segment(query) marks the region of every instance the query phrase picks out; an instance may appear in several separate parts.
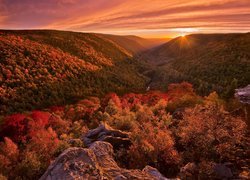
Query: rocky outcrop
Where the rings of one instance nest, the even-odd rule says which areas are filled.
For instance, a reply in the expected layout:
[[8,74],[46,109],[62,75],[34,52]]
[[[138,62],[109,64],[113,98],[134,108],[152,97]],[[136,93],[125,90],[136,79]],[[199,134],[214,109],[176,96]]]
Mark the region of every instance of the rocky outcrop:
[[222,164],[215,164],[214,169],[214,173],[216,177],[216,178],[221,179],[228,179],[233,177],[233,175],[230,168],[229,169],[226,165]]
[[[207,179],[228,179],[233,178],[233,174],[231,170],[228,166],[231,166],[231,163],[223,163],[225,164],[217,163],[212,163],[210,169],[206,169],[205,171],[210,173],[206,174],[206,176]],[[188,163],[183,167],[181,168],[180,173],[179,175],[181,179],[203,179],[202,176],[202,172],[204,169],[198,165],[194,163]],[[237,178],[236,176],[235,178]]]
[[91,130],[83,137],[83,141],[86,146],[89,147],[93,142],[98,141],[103,141],[108,142],[113,145],[114,148],[121,147],[121,146],[126,147],[128,147],[131,143],[130,139],[129,138],[129,133],[124,132],[119,130],[116,130],[112,128],[106,124],[101,124],[100,126],[95,129]]
[[238,89],[234,90],[236,91],[235,93],[235,97],[239,99],[239,101],[243,103],[248,104],[250,105],[250,85],[247,86],[243,88]]
[[243,105],[244,103],[244,109],[246,122],[249,130],[250,130],[250,85],[249,85],[245,87],[240,89],[236,89],[235,96]]
[[143,170],[129,170],[119,167],[113,158],[113,148],[110,143],[106,142],[97,141],[92,144],[89,148],[70,148],[64,151],[49,167],[40,180],[53,180],[64,179],[71,180],[76,179],[80,180],[87,179],[113,179],[117,180],[130,179],[140,179],[151,180],[155,179],[160,180],[165,180],[166,178],[162,176],[160,172],[156,169],[147,165]]
[[194,163],[187,163],[185,166],[180,169],[180,175],[181,179],[197,179],[197,175],[199,170],[198,171],[198,166]]

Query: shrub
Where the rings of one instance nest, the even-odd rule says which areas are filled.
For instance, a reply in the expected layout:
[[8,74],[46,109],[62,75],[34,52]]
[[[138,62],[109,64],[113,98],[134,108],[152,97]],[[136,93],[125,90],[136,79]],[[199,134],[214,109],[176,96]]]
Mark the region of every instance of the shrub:
[[106,107],[105,108],[105,112],[106,112],[110,115],[114,115],[118,113],[119,112],[119,108],[112,99],[110,99]]
[[132,144],[128,152],[129,156],[129,160],[130,168],[142,168],[148,165],[152,165],[160,170],[164,174],[172,173],[176,172],[178,163],[180,159],[178,153],[174,147],[174,141],[169,130],[160,126],[160,124],[156,125],[156,126],[149,122],[147,122],[137,126],[132,133]]
[[105,108],[109,103],[110,100],[112,100],[115,105],[116,106],[120,108],[121,107],[121,103],[120,98],[116,95],[118,94],[112,93],[107,94],[103,99],[102,98],[101,105],[102,109],[106,109]]
[[48,165],[54,154],[58,146],[59,142],[56,132],[50,127],[47,129],[43,129],[37,130],[37,131],[31,138],[31,139],[27,145],[26,149],[29,151],[32,151],[36,153],[41,161],[46,165]]
[[35,124],[41,128],[45,127],[48,123],[51,116],[51,114],[47,112],[39,111],[32,111],[31,116],[31,117],[35,122]]
[[22,159],[19,163],[16,168],[17,168],[17,173],[20,178],[25,179],[35,179],[40,176],[41,176],[44,170],[43,168],[44,168],[41,161],[40,161],[38,156],[36,152],[29,151],[25,151],[22,155]]
[[235,155],[235,151],[238,145],[240,145],[246,133],[246,125],[241,119],[237,118],[231,116],[220,107],[210,104],[211,105],[202,106],[200,105],[193,109],[187,109],[184,115],[184,119],[179,125],[177,129],[177,133],[180,139],[180,143],[184,148],[184,158],[186,162],[194,160],[198,162],[202,160],[213,160],[219,162],[226,160],[230,160]]
[[53,114],[52,114],[49,120],[49,126],[53,128],[52,129],[56,131],[58,135],[59,136],[64,133],[68,133],[68,132],[70,128],[71,123],[72,122],[61,119],[61,117],[57,115]]
[[164,93],[157,91],[153,91],[149,92],[143,95],[142,98],[142,104],[146,104],[150,106],[154,106],[156,104],[161,100],[166,101],[168,101],[168,95],[165,93]]
[[137,104],[141,104],[141,102],[142,98],[141,100],[142,95],[138,94],[130,93],[129,94],[125,94],[121,99],[122,107],[125,108],[131,109]]
[[0,137],[5,137],[5,136],[9,137],[15,141],[16,142],[24,141],[25,139],[25,135],[27,132],[27,123],[26,116],[22,114],[14,114],[12,115],[6,116],[3,121],[3,123],[1,126],[0,133]]
[[119,113],[114,115],[107,120],[108,124],[114,128],[117,129],[125,131],[132,131],[135,125],[135,121],[136,117],[135,118],[135,113],[127,110],[121,110]]
[[9,175],[9,174],[13,169],[14,171],[15,166],[18,161],[19,155],[19,150],[17,145],[10,139],[6,137],[5,137],[3,142],[0,143],[0,174],[2,173],[4,175]]
[[88,129],[85,125],[84,127],[84,122],[82,121],[75,121],[72,125],[69,132],[70,132],[71,138],[79,138],[83,136],[84,134],[88,132]]
[[177,109],[179,108],[192,107],[196,105],[197,104],[201,103],[201,98],[195,94],[192,85],[186,82],[182,82],[184,83],[176,84],[171,84],[168,86],[168,90],[169,102],[167,108],[167,109],[169,112],[173,112]]

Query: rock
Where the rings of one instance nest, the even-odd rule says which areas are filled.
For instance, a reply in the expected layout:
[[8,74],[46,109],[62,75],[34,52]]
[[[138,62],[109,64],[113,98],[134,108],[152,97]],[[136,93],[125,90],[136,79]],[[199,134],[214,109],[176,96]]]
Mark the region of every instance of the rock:
[[129,179],[162,180],[166,179],[157,169],[147,166],[142,170],[129,170],[119,167],[113,158],[113,153],[114,153],[112,145],[108,142],[96,141],[88,148],[70,148],[64,151],[49,167],[40,180],[50,180],[65,179],[69,180],[78,179],[80,180],[85,179],[111,179],[120,180]]
[[87,149],[73,147],[66,150],[49,166],[47,170],[44,174],[40,179],[41,180],[48,180],[67,179],[71,180],[76,179],[100,179],[103,173],[99,170],[95,154],[91,150]]
[[240,101],[241,102],[246,104],[250,104],[250,85],[247,86],[243,88],[238,89],[234,90],[236,91],[235,93],[235,97],[239,99]]
[[234,166],[234,164],[230,162],[224,162],[226,163],[222,163],[227,167],[230,168]]
[[240,89],[236,89],[235,96],[243,105],[244,103],[244,110],[245,118],[249,131],[250,129],[250,85],[249,85],[245,87]]
[[157,169],[150,166],[146,166],[143,170],[145,172],[155,177],[160,180],[166,180],[168,179],[164,177]]
[[119,146],[128,147],[131,143],[129,136],[129,133],[124,132],[119,130],[116,130],[112,128],[106,124],[101,124],[100,126],[95,129],[91,130],[83,137],[83,141],[86,146],[89,147],[93,142],[98,141],[103,141],[108,142],[112,144],[114,148],[121,147]]
[[197,175],[199,170],[197,165],[194,163],[188,163],[183,167],[182,167],[180,171],[180,175],[181,179],[185,179],[189,177],[189,178],[192,177],[196,176]]
[[223,164],[215,164],[214,169],[214,173],[216,177],[216,178],[223,179],[227,179],[232,177],[233,175],[230,168],[229,168]]

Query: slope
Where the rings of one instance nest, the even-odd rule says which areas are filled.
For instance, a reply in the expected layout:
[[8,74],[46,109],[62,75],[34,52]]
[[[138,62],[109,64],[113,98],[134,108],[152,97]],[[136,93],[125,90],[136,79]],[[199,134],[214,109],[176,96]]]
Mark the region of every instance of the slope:
[[205,95],[214,90],[218,92],[225,97],[230,97],[234,92],[235,88],[247,85],[250,81],[250,33],[243,34],[196,34],[183,37],[178,37],[159,47],[148,51],[141,56],[140,60],[149,63],[149,66],[154,67],[152,71],[148,71],[147,75],[151,77],[152,81],[150,85],[155,88],[165,88],[170,82],[188,81],[194,84],[195,88],[200,94]]
[[156,47],[165,43],[171,39],[166,38],[158,39],[149,39],[143,38],[136,36],[131,35],[129,36],[122,36],[103,34],[98,34],[102,37],[104,37],[112,41],[125,49],[133,55],[141,53],[145,51],[154,47]]
[[145,86],[145,78],[136,72],[137,64],[126,50],[118,45],[94,34],[78,33],[58,31],[33,30],[29,31],[2,31],[0,33],[0,114],[17,112],[54,105],[59,105],[71,102],[85,96],[92,95],[100,96],[111,91],[121,94],[130,91],[134,92],[141,91]]

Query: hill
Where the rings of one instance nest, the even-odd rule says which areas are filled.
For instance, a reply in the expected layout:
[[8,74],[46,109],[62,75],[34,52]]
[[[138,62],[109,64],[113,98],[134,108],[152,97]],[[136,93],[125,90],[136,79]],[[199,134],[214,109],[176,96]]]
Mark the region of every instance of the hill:
[[244,34],[195,34],[176,38],[168,42],[163,45],[148,51],[141,56],[139,60],[147,62],[149,67],[146,73],[151,78],[151,82],[150,86],[154,88],[166,88],[167,84],[174,82],[187,81],[191,82],[200,94],[205,95],[214,90],[218,92],[225,97],[230,97],[233,93],[235,88],[247,85],[250,81],[250,33],[246,33]]
[[[107,94],[104,98],[92,97],[81,99],[76,103],[70,105],[50,108],[3,116],[3,122],[0,126],[0,179],[25,179],[29,180],[38,179],[119,179],[123,177],[130,179],[188,179],[235,179],[249,179],[249,135],[243,116],[228,112],[224,102],[215,92],[204,98],[195,94],[191,84],[182,83],[180,84],[171,84],[166,92],[153,91],[139,94],[131,93],[119,96],[114,93]],[[171,109],[177,110],[171,116]]]
[[114,35],[100,34],[100,36],[104,37],[114,42],[124,48],[129,52],[132,54],[138,54],[150,49],[161,45],[169,41],[171,39],[167,38],[163,38],[147,39],[136,36],[131,35],[129,36],[120,36]]
[[0,114],[5,113],[9,113],[44,107],[50,105],[63,104],[88,95],[95,95],[100,96],[108,92],[112,92],[122,93],[130,91],[136,91],[144,89],[145,78],[137,73],[137,66],[130,53],[125,49],[117,44],[98,35],[94,34],[44,30],[7,31],[1,30],[0,33],[0,92]]

